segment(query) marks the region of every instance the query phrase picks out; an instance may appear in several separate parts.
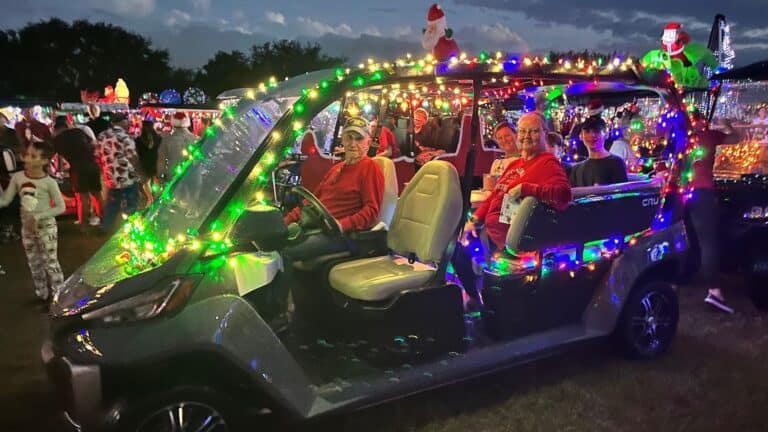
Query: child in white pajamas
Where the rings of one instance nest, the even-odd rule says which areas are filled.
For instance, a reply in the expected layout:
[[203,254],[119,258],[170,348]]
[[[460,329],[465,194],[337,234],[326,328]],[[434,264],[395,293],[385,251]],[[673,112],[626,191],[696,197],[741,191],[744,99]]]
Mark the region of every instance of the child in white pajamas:
[[65,211],[65,204],[57,183],[45,171],[53,154],[53,146],[48,142],[31,142],[21,158],[25,163],[24,170],[13,175],[7,188],[0,198],[0,208],[6,207],[18,193],[21,197],[22,241],[28,260],[37,296],[43,301],[47,301],[53,292],[59,289],[64,279],[57,255],[57,226],[55,217]]

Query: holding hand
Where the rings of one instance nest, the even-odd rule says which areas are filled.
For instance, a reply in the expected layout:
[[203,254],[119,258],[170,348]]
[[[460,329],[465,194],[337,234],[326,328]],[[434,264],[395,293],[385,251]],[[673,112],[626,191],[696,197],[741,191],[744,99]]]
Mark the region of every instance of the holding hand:
[[518,200],[521,198],[522,190],[522,185],[517,185],[511,189],[505,194],[511,197],[510,198],[514,200]]

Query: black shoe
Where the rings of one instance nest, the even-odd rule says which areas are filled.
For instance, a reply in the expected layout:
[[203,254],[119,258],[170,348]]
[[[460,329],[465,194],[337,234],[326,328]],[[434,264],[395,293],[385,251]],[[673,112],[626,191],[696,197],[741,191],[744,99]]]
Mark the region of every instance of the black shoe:
[[735,312],[733,308],[727,305],[727,303],[722,299],[712,294],[708,294],[704,301],[711,306],[721,311],[729,314],[733,314]]

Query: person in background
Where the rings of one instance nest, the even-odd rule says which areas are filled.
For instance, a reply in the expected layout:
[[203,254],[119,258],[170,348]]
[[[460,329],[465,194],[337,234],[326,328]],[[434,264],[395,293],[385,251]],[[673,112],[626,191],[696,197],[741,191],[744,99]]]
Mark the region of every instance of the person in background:
[[99,197],[101,192],[100,167],[96,161],[94,143],[85,131],[79,128],[73,127],[66,116],[58,116],[55,121],[53,143],[55,151],[69,163],[70,182],[77,204],[77,224],[84,226],[87,218],[90,226],[99,226],[101,217],[101,205]]
[[699,279],[708,287],[708,292],[705,298],[705,303],[720,311],[730,314],[734,313],[734,309],[726,302],[720,287],[720,280],[719,275],[720,261],[717,234],[719,219],[718,203],[714,188],[714,179],[713,172],[716,148],[725,141],[726,135],[720,131],[709,129],[703,116],[697,111],[692,115],[694,122],[693,127],[697,138],[699,147],[703,150],[703,157],[695,160],[693,164],[693,176],[692,185],[694,190],[693,195],[686,203],[686,212],[692,226],[701,254],[701,262],[699,274]]
[[171,123],[172,129],[171,133],[162,137],[157,152],[156,173],[161,183],[166,183],[172,179],[174,175],[174,169],[184,158],[183,153],[187,146],[199,139],[188,130],[190,123],[188,116],[182,112],[176,112],[171,118]]
[[42,141],[33,137],[23,156],[25,166],[24,171],[14,174],[7,188],[0,198],[0,208],[6,207],[18,194],[21,198],[22,240],[35,287],[35,293],[40,300],[46,301],[57,292],[64,280],[63,273],[57,257],[57,248],[58,244],[57,225],[55,217],[65,211],[65,204],[57,182],[45,173],[53,153],[53,147],[49,140]]
[[584,122],[580,130],[580,136],[588,151],[588,159],[572,166],[569,176],[569,180],[574,187],[581,187],[599,185],[604,185],[627,182],[626,166],[623,160],[607,151],[604,146],[605,123],[600,117],[591,117]]
[[520,157],[520,150],[517,144],[517,138],[514,126],[510,122],[503,121],[496,125],[493,130],[493,136],[498,145],[499,149],[504,150],[504,157],[493,161],[490,170],[489,175],[496,178],[500,177],[512,161]]
[[125,206],[125,213],[129,215],[137,211],[138,197],[138,172],[140,167],[134,141],[128,134],[129,121],[127,115],[120,113],[116,113],[111,116],[111,127],[98,135],[97,142],[96,154],[102,168],[102,174],[106,188],[106,195],[105,204],[101,226],[102,231],[109,232],[113,227],[124,202]]
[[758,111],[757,116],[753,119],[751,123],[754,125],[768,126],[768,112],[765,107],[761,107]]
[[626,115],[622,117],[619,128],[620,132],[619,138],[613,141],[613,143],[610,149],[610,153],[620,158],[624,161],[626,166],[632,167],[636,165],[638,161],[638,157],[633,150],[629,142],[631,130],[631,119]]
[[552,154],[559,160],[561,165],[565,171],[566,175],[570,175],[571,165],[563,160],[563,158],[566,154],[567,150],[564,142],[562,137],[559,133],[555,132],[548,132],[546,138],[546,151]]
[[389,126],[383,124],[379,124],[379,116],[375,115],[370,123],[372,142],[368,154],[371,157],[380,156],[392,158],[397,158],[399,155],[399,150],[396,142],[396,138]]
[[[12,175],[23,169],[20,157],[22,153],[21,149],[21,145],[15,130],[7,127],[8,119],[4,114],[0,113],[0,187],[7,188]],[[4,243],[11,240],[16,240],[19,238],[14,226],[17,219],[18,205],[18,200],[15,200],[13,204],[8,208],[0,210],[0,243]]]
[[87,110],[90,120],[85,124],[90,128],[94,135],[96,137],[104,131],[110,128],[110,123],[106,119],[101,116],[101,110],[98,105],[94,103],[87,104]]
[[569,141],[574,142],[576,147],[576,152],[577,160],[581,160],[585,159],[589,156],[589,152],[581,137],[581,130],[588,121],[593,125],[595,120],[602,120],[602,114],[604,110],[603,102],[598,99],[593,99],[588,104],[586,108],[586,117],[583,122],[574,125],[570,132],[568,137]]
[[146,120],[142,122],[141,134],[136,139],[136,148],[143,173],[145,177],[141,184],[148,204],[153,203],[152,184],[157,182],[158,150],[162,139],[159,134],[155,131],[154,122]]
[[417,108],[413,114],[413,124],[414,142],[416,159],[415,161],[418,166],[422,165],[437,155],[444,153],[444,151],[435,148],[437,137],[437,129],[432,121],[430,121],[429,113],[424,108]]

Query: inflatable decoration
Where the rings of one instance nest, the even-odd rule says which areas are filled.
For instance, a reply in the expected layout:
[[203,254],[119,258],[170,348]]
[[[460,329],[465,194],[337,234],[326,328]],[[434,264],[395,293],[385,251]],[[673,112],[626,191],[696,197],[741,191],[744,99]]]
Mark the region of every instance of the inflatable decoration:
[[204,104],[207,100],[207,96],[201,89],[192,87],[187,89],[184,93],[183,98],[185,104]]
[[84,104],[94,103],[98,102],[99,96],[99,92],[95,91],[81,90],[80,93],[81,102]]
[[147,92],[143,93],[140,99],[140,103],[143,104],[152,103],[156,103],[160,100],[159,99],[157,94],[153,92]]
[[717,61],[714,55],[706,46],[690,42],[690,35],[682,29],[682,25],[675,22],[670,22],[665,27],[661,37],[662,49],[649,51],[640,61],[644,68],[651,70],[659,70],[664,69],[668,71],[678,85],[691,88],[705,88],[709,86],[708,78],[701,76],[698,66],[702,63],[712,68],[717,67]]
[[160,97],[160,102],[164,104],[180,104],[182,101],[180,94],[176,90],[172,89],[168,89],[161,92]]
[[114,92],[115,96],[114,102],[119,103],[124,103],[128,104],[130,101],[130,92],[125,82],[121,77],[117,81]]
[[428,11],[427,20],[427,28],[423,29],[422,44],[423,48],[431,51],[432,55],[439,61],[445,61],[452,57],[459,55],[459,49],[457,44],[452,38],[452,29],[448,28],[445,14],[438,4],[433,4]]
[[101,103],[114,103],[116,98],[116,93],[115,95],[114,88],[110,85],[108,85],[108,86],[104,88],[104,97],[99,98],[98,102]]

